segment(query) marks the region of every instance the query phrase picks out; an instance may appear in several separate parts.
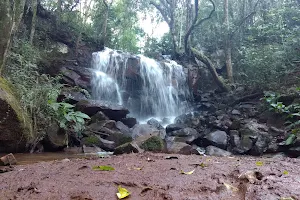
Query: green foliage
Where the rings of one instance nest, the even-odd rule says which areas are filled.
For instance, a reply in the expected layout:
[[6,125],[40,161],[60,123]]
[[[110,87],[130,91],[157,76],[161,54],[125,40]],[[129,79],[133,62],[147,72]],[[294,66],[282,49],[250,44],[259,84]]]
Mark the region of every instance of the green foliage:
[[85,119],[89,119],[91,118],[87,115],[79,111],[74,111],[74,106],[70,104],[62,102],[58,103],[54,103],[50,101],[49,100],[49,104],[52,109],[53,109],[54,113],[53,115],[55,120],[58,122],[60,127],[66,130],[74,130],[77,134],[81,133],[84,129]]
[[33,128],[35,133],[40,132],[45,128],[47,123],[51,120],[49,107],[47,102],[50,99],[55,101],[59,93],[62,85],[58,83],[59,77],[54,78],[44,74],[40,74],[37,64],[40,58],[38,49],[35,48],[28,43],[21,40],[15,40],[13,43],[12,50],[9,55],[8,58],[4,74],[7,80],[13,85],[16,90],[16,93],[21,103],[22,108],[30,117],[33,121]]
[[286,145],[289,145],[293,143],[296,139],[296,138],[300,136],[300,104],[298,103],[293,103],[289,105],[284,105],[283,102],[279,102],[278,100],[280,96],[280,95],[274,93],[268,92],[269,93],[265,93],[265,95],[264,99],[267,103],[272,111],[283,115],[286,119],[287,128],[291,131],[285,142]]

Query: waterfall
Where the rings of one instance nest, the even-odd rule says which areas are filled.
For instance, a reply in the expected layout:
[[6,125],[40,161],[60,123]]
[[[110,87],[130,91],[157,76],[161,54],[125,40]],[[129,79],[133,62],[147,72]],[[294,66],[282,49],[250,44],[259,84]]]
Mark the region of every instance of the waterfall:
[[173,118],[185,112],[187,108],[187,100],[189,93],[186,77],[187,77],[183,67],[175,62],[176,61],[167,60],[160,62],[142,55],[133,55],[105,48],[103,51],[93,53],[93,66],[95,70],[95,74],[93,78],[93,97],[99,100],[122,105],[130,110],[132,116],[140,120],[145,120],[153,117],[158,119]]

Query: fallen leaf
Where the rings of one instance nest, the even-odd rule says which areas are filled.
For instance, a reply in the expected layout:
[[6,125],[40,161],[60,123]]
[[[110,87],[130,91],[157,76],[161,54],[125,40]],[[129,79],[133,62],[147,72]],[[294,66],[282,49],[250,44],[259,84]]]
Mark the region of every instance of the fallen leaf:
[[113,167],[109,166],[96,166],[92,167],[93,170],[98,171],[111,171],[115,170]]
[[127,189],[123,188],[120,186],[118,186],[118,193],[116,193],[116,194],[119,199],[123,199],[127,197],[131,194]]
[[289,172],[285,170],[286,171],[283,171],[284,176],[285,175],[288,175],[289,173]]
[[280,200],[296,200],[294,198],[290,197],[284,197],[280,198]]
[[135,167],[132,169],[138,170],[142,170],[143,168],[144,167],[139,168]]
[[257,161],[256,164],[256,166],[263,166],[265,164],[261,161]]
[[189,172],[185,172],[182,170],[181,169],[180,174],[183,174],[190,175],[194,173],[195,169]]
[[209,166],[207,164],[203,163],[199,164],[199,166],[203,168]]
[[223,183],[225,187],[229,190],[230,190],[234,192],[238,192],[239,190],[239,189],[229,184],[225,183]]

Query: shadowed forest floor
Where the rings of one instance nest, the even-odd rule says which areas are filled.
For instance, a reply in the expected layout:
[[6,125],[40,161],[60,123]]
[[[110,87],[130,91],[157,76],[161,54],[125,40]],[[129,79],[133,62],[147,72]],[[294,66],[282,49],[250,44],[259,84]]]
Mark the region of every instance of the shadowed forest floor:
[[[0,200],[15,199],[22,199],[39,200],[43,199],[60,200],[68,199],[81,200],[108,200],[117,199],[118,185],[127,189],[132,194],[125,199],[150,200],[201,200],[228,200],[282,200],[300,199],[300,176],[299,171],[300,159],[284,158],[279,158],[229,157],[213,157],[192,155],[188,156],[181,155],[143,153],[145,154],[132,154],[117,156],[113,156],[109,158],[69,159],[16,166],[14,170],[0,175]],[[92,166],[107,165],[114,167],[115,171],[93,171]],[[187,172],[195,171],[191,174],[184,174],[180,171]]]

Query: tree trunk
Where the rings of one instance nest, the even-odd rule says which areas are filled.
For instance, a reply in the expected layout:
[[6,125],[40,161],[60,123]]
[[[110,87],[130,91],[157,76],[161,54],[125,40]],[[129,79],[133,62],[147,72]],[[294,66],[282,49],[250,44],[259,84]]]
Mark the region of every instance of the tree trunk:
[[225,42],[224,48],[225,52],[226,61],[227,77],[228,78],[230,83],[233,83],[233,74],[232,67],[231,50],[231,43],[229,29],[229,24],[228,7],[228,0],[224,0],[224,26],[226,27]]
[[36,19],[37,13],[37,0],[32,0],[32,5],[31,5],[33,16],[32,14],[31,27],[29,42],[31,45],[33,42],[33,40],[35,32]]
[[207,57],[200,52],[193,48],[191,48],[191,50],[193,54],[197,59],[205,64],[210,72],[214,80],[220,89],[224,92],[228,92],[229,90],[229,89],[226,85],[218,75],[215,68],[213,64],[208,57]]
[[6,56],[10,45],[11,36],[13,32],[17,30],[18,25],[22,17],[24,9],[25,1],[26,0],[0,0],[0,53],[0,77],[4,68]]
[[56,13],[58,18],[60,18],[62,11],[62,0],[57,0],[57,8]]

